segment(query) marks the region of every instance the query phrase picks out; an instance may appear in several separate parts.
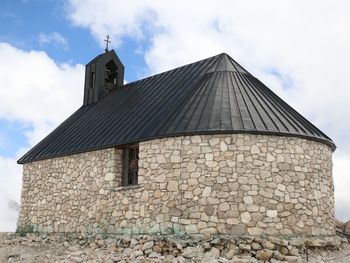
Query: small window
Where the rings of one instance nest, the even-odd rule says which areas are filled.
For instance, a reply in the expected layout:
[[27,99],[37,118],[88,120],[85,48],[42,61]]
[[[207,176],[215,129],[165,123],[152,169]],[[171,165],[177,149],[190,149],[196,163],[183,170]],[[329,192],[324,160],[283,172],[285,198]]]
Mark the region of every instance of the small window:
[[122,182],[122,186],[133,185],[137,185],[138,183],[138,167],[139,153],[139,149],[138,145],[129,145],[124,148],[123,153],[123,167]]
[[95,86],[96,78],[95,72],[91,72],[90,79],[90,86],[91,88]]

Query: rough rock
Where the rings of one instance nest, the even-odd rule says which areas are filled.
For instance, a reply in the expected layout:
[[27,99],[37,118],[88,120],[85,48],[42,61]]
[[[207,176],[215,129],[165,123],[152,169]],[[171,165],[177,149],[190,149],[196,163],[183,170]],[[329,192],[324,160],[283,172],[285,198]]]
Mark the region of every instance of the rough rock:
[[191,247],[188,247],[184,249],[183,252],[183,257],[186,258],[193,258],[195,253],[195,248]]
[[239,248],[243,250],[243,251],[247,251],[247,252],[251,251],[251,246],[247,244],[239,244]]
[[142,247],[142,249],[143,251],[153,248],[154,244],[154,241],[151,241],[144,243]]
[[299,263],[303,262],[302,261],[301,257],[293,256],[285,256],[285,259],[284,260],[288,262]]
[[288,255],[289,254],[289,250],[288,247],[284,246],[280,246],[278,249],[279,252],[283,255]]
[[343,227],[344,234],[349,235],[350,237],[350,220],[346,222]]
[[284,255],[277,250],[273,252],[273,257],[278,260],[284,260],[285,256],[286,255]]
[[[167,236],[133,235],[111,236],[107,237],[99,236],[95,238],[87,237],[78,237],[54,234],[44,235],[28,234],[26,238],[19,235],[0,235],[0,262],[90,262],[119,262],[164,262],[168,263],[191,262],[217,263],[240,262],[252,263],[268,261],[272,263],[291,262],[306,262],[305,250],[299,249],[291,244],[299,245],[300,241],[317,243],[317,246],[308,247],[307,251],[310,263],[319,263],[324,262],[341,263],[350,262],[350,245],[346,239],[334,236],[314,238],[280,238],[274,242],[289,245],[285,246],[273,244],[271,237],[238,237],[218,236],[214,237],[202,236],[193,237],[185,236]],[[273,249],[262,248],[262,243],[267,247],[274,245]],[[101,247],[96,246],[96,241],[105,244]],[[335,246],[330,246],[331,242]],[[294,239],[299,242],[293,242]]]
[[218,248],[214,247],[212,247],[210,251],[210,253],[214,255],[215,256],[219,256],[220,254],[220,250]]
[[321,247],[326,245],[326,241],[321,239],[314,238],[312,239],[307,239],[304,243],[306,247]]
[[275,253],[272,250],[264,249],[262,250],[257,251],[256,258],[260,260],[266,261],[270,260],[272,256]]
[[275,245],[269,241],[268,240],[264,240],[262,243],[263,248],[270,250],[273,250],[275,247]]

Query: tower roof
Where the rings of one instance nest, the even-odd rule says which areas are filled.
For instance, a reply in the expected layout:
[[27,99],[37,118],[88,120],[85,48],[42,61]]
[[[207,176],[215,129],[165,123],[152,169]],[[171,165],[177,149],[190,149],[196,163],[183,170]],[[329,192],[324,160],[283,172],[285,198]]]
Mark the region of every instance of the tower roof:
[[20,159],[17,163],[23,163],[93,150],[105,148],[159,138],[184,135],[245,133],[264,134],[299,137],[320,141],[328,145],[334,150],[335,146],[332,140],[291,107],[229,56],[225,53],[159,74],[116,88],[96,103],[82,106],[72,115]]

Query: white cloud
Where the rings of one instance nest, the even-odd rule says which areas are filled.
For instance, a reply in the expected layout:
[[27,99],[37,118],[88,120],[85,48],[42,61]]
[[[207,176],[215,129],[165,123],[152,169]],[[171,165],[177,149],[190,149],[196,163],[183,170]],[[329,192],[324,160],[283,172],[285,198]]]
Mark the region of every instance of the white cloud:
[[0,219],[0,232],[5,231],[14,230],[16,226],[18,212],[15,210],[10,208],[8,204],[8,200],[14,200],[18,202],[20,198],[21,184],[21,166],[17,165],[15,159],[8,158],[4,158],[0,156],[0,212],[1,210]]
[[52,32],[47,34],[43,33],[40,33],[38,37],[38,40],[39,44],[44,45],[45,45],[51,44],[57,47],[60,46],[64,48],[64,49],[68,49],[69,45],[68,46],[68,41],[60,34],[56,32]]
[[335,154],[334,163],[334,167],[333,172],[335,176],[334,180],[335,186],[335,200],[336,212],[338,219],[344,222],[348,221],[350,219],[349,214],[350,206],[349,208],[350,197],[349,199],[350,179],[350,155]]
[[337,213],[341,218],[350,218],[350,209],[343,208],[350,202],[349,190],[337,183],[348,179],[344,170],[350,162],[350,124],[348,120],[350,109],[348,101],[350,97],[349,81],[350,57],[348,50],[350,43],[350,17],[348,13],[350,2],[345,0],[334,1],[328,0],[312,0],[308,1],[298,0],[256,0],[242,1],[222,0],[216,1],[206,0],[132,1],[110,0],[101,1],[97,0],[82,1],[78,0],[67,0],[69,18],[75,25],[87,28],[101,44],[105,34],[111,34],[115,45],[122,43],[123,36],[139,39],[146,35],[150,43],[144,57],[151,73],[158,72],[224,52],[229,54],[284,99],[329,135],[339,147],[334,158],[334,175],[336,183]]
[[33,130],[27,134],[31,145],[37,142],[40,138],[77,109],[82,104],[82,100],[84,69],[84,65],[71,65],[65,64],[57,65],[45,52],[35,51],[23,51],[5,43],[0,43],[0,81],[1,85],[0,94],[0,117],[12,120],[22,121],[33,125]]
[[121,43],[121,36],[126,34],[135,38],[139,39],[144,37],[144,30],[148,30],[144,26],[146,22],[154,21],[155,17],[153,11],[149,6],[150,2],[145,0],[124,2],[122,1],[105,1],[102,3],[98,1],[90,0],[83,1],[77,0],[71,0],[67,6],[67,9],[70,15],[71,20],[75,25],[87,28],[89,28],[101,44],[101,46],[105,46],[103,40],[107,34],[114,32],[111,39],[114,45]]
[[[57,65],[46,53],[37,51],[23,51],[5,43],[0,43],[0,81],[1,85],[0,90],[0,118],[8,119],[26,123],[31,127],[25,134],[31,147],[39,141],[61,122],[76,110],[82,103],[84,69],[83,65],[71,65],[65,64]],[[16,158],[5,158],[0,155],[0,231],[10,230],[14,230],[17,212],[8,207],[8,200],[12,200],[19,201],[20,196],[21,176],[21,166],[16,164]],[[20,157],[27,149],[20,149],[16,157]]]

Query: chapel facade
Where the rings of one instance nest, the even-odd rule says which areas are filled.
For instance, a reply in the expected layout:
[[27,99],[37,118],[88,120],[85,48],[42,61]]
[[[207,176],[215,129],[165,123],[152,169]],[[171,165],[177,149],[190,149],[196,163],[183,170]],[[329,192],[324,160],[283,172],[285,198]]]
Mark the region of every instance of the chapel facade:
[[86,234],[101,233],[124,234],[225,234],[237,236],[250,235],[335,235],[335,230],[332,167],[332,152],[336,149],[333,141],[281,99],[262,83],[226,54],[222,54],[124,85],[124,66],[113,50],[98,56],[86,65],[83,106],[18,161],[23,167],[23,183],[20,214],[18,221],[18,231],[78,233]]

